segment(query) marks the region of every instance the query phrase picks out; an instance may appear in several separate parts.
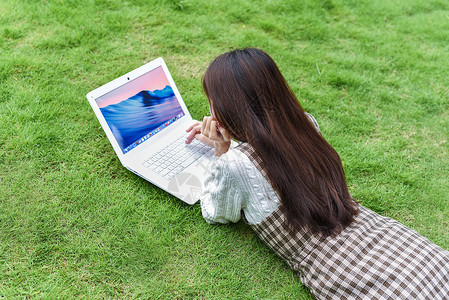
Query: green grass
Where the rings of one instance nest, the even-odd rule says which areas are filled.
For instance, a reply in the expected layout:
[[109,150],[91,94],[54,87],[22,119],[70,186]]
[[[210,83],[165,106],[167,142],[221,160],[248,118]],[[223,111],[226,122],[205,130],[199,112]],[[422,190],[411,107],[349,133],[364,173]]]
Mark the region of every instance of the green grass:
[[199,205],[188,206],[129,172],[121,166],[85,97],[87,92],[159,56],[163,56],[193,116],[199,119],[209,111],[200,83],[203,72],[215,56],[237,47],[253,46],[264,49],[273,57],[305,108],[317,118],[324,136],[341,154],[352,195],[362,204],[380,213],[394,218],[419,232],[445,249],[449,249],[449,100],[449,55],[449,4],[444,0],[387,0],[371,1],[337,0],[233,1],[168,0],[164,1],[68,0],[1,0],[0,8],[0,298],[70,298],[227,299],[311,299],[291,270],[259,241],[246,225],[210,226],[203,221]]

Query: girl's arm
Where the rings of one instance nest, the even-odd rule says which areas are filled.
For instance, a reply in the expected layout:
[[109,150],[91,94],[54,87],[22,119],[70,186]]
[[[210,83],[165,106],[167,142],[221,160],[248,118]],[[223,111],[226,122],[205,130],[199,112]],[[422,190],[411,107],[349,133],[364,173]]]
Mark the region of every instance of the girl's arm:
[[201,197],[200,197],[202,213],[205,220],[209,223],[221,223],[238,222],[241,217],[241,211],[244,207],[244,199],[243,192],[237,185],[234,179],[234,175],[231,170],[230,164],[227,160],[226,155],[220,157],[216,157],[215,156],[210,168],[210,173],[205,182],[205,188]]

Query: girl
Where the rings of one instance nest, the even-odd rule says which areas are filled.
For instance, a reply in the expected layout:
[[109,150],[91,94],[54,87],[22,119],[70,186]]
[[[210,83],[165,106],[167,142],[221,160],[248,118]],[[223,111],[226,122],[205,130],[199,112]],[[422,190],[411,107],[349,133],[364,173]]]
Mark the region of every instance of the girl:
[[[340,157],[321,135],[315,119],[303,110],[273,60],[263,51],[250,48],[226,53],[218,57],[211,63],[204,76],[203,87],[210,103],[211,115],[187,129],[187,144],[195,138],[215,148],[215,154],[201,200],[202,214],[208,223],[225,223],[243,220],[250,225],[259,237],[292,268],[317,299],[449,299],[449,253],[400,223],[363,207],[353,200],[348,191]],[[240,142],[238,146],[231,148],[231,138]]]

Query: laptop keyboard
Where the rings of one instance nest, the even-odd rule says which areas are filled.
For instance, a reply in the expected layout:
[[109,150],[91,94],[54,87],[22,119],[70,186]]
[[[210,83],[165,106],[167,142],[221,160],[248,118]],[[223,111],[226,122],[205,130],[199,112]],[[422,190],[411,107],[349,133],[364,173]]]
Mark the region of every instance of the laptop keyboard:
[[159,174],[166,179],[170,180],[185,169],[190,165],[197,160],[211,149],[210,147],[195,139],[189,144],[185,144],[187,134],[183,134],[168,145],[154,154],[144,160],[143,165]]

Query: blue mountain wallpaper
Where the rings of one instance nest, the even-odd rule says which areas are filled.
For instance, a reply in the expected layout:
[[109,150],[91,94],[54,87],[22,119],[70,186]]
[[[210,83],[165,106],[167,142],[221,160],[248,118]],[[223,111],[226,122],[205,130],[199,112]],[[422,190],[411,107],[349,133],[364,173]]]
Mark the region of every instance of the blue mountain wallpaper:
[[171,87],[167,85],[164,89],[151,91],[143,90],[131,97],[116,104],[109,105],[100,109],[110,128],[117,140],[122,150],[128,146],[141,138],[145,135],[163,124],[167,121],[182,113],[182,109]]

